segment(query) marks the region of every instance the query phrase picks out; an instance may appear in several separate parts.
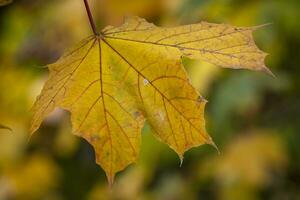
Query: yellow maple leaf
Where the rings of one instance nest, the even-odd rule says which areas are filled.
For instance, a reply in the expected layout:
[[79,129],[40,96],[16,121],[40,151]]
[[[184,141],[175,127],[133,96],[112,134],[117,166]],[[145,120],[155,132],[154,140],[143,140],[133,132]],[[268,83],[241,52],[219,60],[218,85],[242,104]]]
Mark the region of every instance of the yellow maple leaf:
[[269,72],[264,65],[265,54],[256,47],[252,37],[252,32],[256,28],[237,28],[229,25],[208,23],[204,22],[196,24],[170,28],[161,28],[147,22],[143,19],[136,17],[126,18],[124,25],[117,27],[107,26],[100,34],[89,37],[76,46],[65,53],[56,63],[49,65],[50,76],[33,107],[33,118],[31,126],[31,133],[36,131],[45,117],[58,106],[71,112],[71,118],[74,134],[85,138],[95,149],[97,162],[104,170],[111,184],[115,174],[138,159],[141,136],[141,130],[146,119],[152,127],[156,138],[167,144],[183,159],[184,152],[191,148],[204,144],[215,145],[205,129],[204,110],[206,102],[192,86],[181,62],[181,56],[200,59],[223,67],[252,69]]

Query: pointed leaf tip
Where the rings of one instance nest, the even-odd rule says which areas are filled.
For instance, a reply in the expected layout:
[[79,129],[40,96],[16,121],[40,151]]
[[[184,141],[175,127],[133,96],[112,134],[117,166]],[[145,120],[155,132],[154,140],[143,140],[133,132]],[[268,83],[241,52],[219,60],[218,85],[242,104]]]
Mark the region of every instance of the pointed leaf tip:
[[264,66],[262,69],[263,72],[269,75],[274,78],[277,78],[273,72],[268,68]]
[[108,179],[109,188],[111,189],[114,183],[115,174],[111,175],[107,173],[106,172],[107,181]]
[[214,148],[217,152],[219,156],[221,154],[219,148],[217,146],[213,141],[212,139],[211,141],[206,144],[208,144],[214,147]]
[[180,160],[180,165],[179,165],[181,169],[184,159],[184,156],[179,156]]

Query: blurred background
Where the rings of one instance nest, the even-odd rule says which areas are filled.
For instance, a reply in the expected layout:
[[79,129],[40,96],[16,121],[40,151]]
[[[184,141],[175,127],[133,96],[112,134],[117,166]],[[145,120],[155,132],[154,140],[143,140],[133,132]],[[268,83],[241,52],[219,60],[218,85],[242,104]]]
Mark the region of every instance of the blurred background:
[[184,63],[194,85],[209,102],[206,109],[207,129],[221,151],[220,156],[210,145],[194,148],[185,154],[185,159],[181,168],[177,155],[170,148],[154,139],[149,126],[145,125],[142,134],[141,156],[138,163],[129,167],[118,175],[112,189],[108,187],[105,175],[101,168],[96,165],[92,147],[85,141],[72,135],[68,113],[57,111],[50,115],[28,143],[28,127],[31,107],[47,77],[46,64],[55,62],[66,48],[92,34],[82,0],[16,0],[11,4],[0,8],[0,124],[11,127],[14,131],[0,130],[0,200],[92,200],[119,199],[164,200],[199,199],[250,200],[255,199],[300,200],[300,77],[300,11],[300,1],[296,0],[136,0],[89,0],[99,29],[109,25],[121,25],[124,15],[138,15],[161,26],[172,26],[207,21],[217,23],[226,23],[238,26],[250,26],[273,23],[255,32],[254,36],[259,47],[270,54],[265,62],[277,77],[276,79],[261,73],[242,70],[223,69],[204,62],[184,58]]

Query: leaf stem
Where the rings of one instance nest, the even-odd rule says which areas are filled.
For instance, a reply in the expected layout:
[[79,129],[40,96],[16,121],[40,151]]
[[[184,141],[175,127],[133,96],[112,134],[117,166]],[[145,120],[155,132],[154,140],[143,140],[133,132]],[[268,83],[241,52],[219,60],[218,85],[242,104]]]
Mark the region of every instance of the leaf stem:
[[84,2],[86,10],[89,20],[91,27],[93,31],[94,35],[99,35],[99,33],[97,31],[95,23],[88,3],[88,0],[84,0]]

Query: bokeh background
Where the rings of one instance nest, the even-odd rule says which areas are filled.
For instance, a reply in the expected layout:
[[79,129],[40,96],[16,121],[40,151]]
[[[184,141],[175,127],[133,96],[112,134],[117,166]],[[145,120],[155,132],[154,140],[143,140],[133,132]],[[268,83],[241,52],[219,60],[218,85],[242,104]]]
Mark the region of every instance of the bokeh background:
[[123,199],[159,200],[204,199],[245,200],[259,199],[300,200],[300,65],[300,1],[296,0],[135,0],[89,0],[99,29],[111,24],[120,26],[124,15],[138,15],[158,25],[173,26],[198,22],[202,20],[217,23],[227,23],[238,26],[251,26],[272,23],[254,33],[259,48],[271,54],[266,58],[266,63],[276,76],[276,79],[261,73],[242,70],[223,69],[204,62],[184,58],[184,63],[194,85],[209,102],[206,109],[207,128],[220,150],[220,156],[211,146],[202,146],[186,152],[184,164],[180,167],[178,157],[170,148],[154,139],[149,126],[145,125],[142,135],[141,155],[138,163],[119,173],[113,186],[109,188],[103,171],[95,162],[93,149],[87,142],[71,134],[69,114],[59,110],[50,115],[35,135],[28,142],[28,127],[31,107],[47,77],[46,64],[55,62],[66,48],[92,34],[82,0],[16,0],[11,4],[0,8],[0,124],[10,126],[14,131],[0,130],[0,200],[90,200]]

